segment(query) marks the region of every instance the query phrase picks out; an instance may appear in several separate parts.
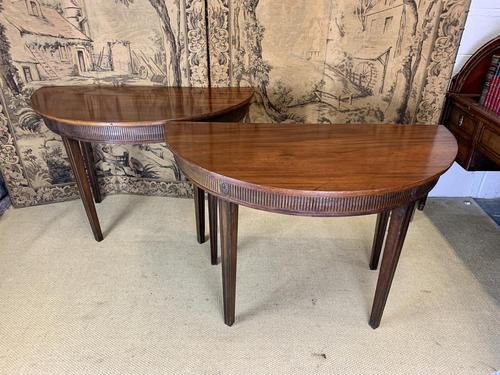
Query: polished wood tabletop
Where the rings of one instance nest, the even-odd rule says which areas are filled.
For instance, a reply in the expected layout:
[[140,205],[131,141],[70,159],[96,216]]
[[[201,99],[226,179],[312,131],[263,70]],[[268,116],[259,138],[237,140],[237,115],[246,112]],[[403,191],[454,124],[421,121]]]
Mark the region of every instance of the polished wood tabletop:
[[404,189],[433,180],[447,169],[456,151],[455,138],[443,126],[369,125],[365,124],[349,125],[254,124],[216,123],[207,122],[202,128],[193,123],[172,123],[167,127],[168,144],[174,153],[181,155],[183,159],[210,171],[245,183],[259,185],[283,191],[299,190],[318,193],[322,192],[337,195],[346,195],[374,193]]
[[181,121],[186,120],[199,121],[229,113],[248,104],[253,94],[253,88],[209,88],[136,86],[111,87],[105,86],[53,86],[41,88],[35,91],[31,98],[32,106],[35,111],[45,118],[69,125],[105,126],[113,125],[122,127],[133,126],[152,126],[174,120]]
[[[32,107],[43,119],[49,129],[61,136],[72,168],[90,225],[96,240],[101,241],[103,237],[94,204],[102,201],[91,142],[118,144],[164,143],[164,125],[171,121],[197,120],[201,127],[205,120],[239,122],[246,116],[253,93],[252,88],[203,88],[181,87],[139,86],[53,86],[37,89],[31,97]],[[204,207],[205,197],[204,191],[196,187],[194,193],[197,238],[200,243],[205,241]],[[209,214],[211,231],[216,233],[216,200],[209,196]],[[212,263],[216,263],[217,239],[215,234],[210,237],[212,257]]]
[[[354,125],[296,124],[262,124],[208,123],[203,127],[187,122],[169,124],[167,131],[167,144],[184,168],[195,169],[199,174],[201,170],[213,176],[219,176],[228,186],[238,186],[242,188],[293,197],[310,197],[314,198],[371,196],[402,192],[431,183],[449,168],[457,150],[456,140],[444,126],[415,126],[358,124]],[[279,206],[279,202],[264,201],[259,205],[261,209],[272,209]],[[238,199],[236,193],[223,195],[242,204],[249,203]],[[311,214],[336,213],[312,207]],[[208,187],[209,191],[220,195],[220,186]],[[294,212],[294,206],[282,207]],[[195,173],[193,182],[200,178]]]
[[310,124],[246,124],[209,122],[203,128],[192,122],[172,122],[165,129],[167,142],[181,170],[192,182],[219,199],[220,210],[224,322],[231,326],[235,318],[235,304],[238,210],[239,204],[258,209],[294,215],[323,216],[342,216],[378,213],[369,269],[377,269],[383,243],[385,245],[369,324],[375,329],[379,326],[415,203],[426,196],[440,177],[452,164],[457,152],[456,140],[445,127],[428,125],[411,126],[383,124],[379,125],[360,124],[344,125]]

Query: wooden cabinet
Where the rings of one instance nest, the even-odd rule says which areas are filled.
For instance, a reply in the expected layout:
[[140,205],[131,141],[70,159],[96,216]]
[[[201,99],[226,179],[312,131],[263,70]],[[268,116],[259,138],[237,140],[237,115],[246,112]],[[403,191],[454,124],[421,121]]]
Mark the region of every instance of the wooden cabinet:
[[475,53],[453,79],[446,100],[440,123],[445,125],[456,136],[459,148],[456,160],[464,169],[471,171],[500,170],[500,117],[493,112],[479,105],[478,103],[483,83],[493,55],[500,54],[500,36],[488,43]]

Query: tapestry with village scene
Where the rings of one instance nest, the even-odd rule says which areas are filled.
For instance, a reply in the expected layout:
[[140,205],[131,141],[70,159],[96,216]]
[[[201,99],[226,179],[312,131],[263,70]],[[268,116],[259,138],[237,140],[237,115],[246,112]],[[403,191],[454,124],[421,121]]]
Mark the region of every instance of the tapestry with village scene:
[[[68,84],[206,86],[250,86],[257,90],[248,120],[252,122],[389,123],[437,123],[458,47],[470,0],[122,0],[4,0],[0,6],[0,100],[0,165],[15,206],[22,206],[73,199],[78,195],[60,139],[48,130],[28,105],[30,94],[39,86]],[[122,192],[155,195],[188,196],[192,189],[180,174],[165,145],[96,145],[96,158],[101,187],[104,193]]]
[[[205,0],[109,0],[4,0],[0,6],[0,75],[1,79],[0,144],[0,164],[15,207],[72,199],[78,196],[72,173],[60,138],[50,131],[30,107],[29,100],[32,92],[41,86],[56,85],[135,85],[206,86],[208,82],[205,12]],[[191,185],[181,177],[171,154],[164,144],[147,145],[96,145],[95,150],[101,188],[105,193],[122,192],[178,196],[190,196]]]
[[305,0],[215,0],[208,3],[210,41],[211,83],[216,86],[237,85],[257,87],[256,103],[251,107],[249,121],[254,122],[361,123],[411,123],[434,124],[438,122],[446,88],[453,67],[469,5],[469,0],[318,0],[313,2]]

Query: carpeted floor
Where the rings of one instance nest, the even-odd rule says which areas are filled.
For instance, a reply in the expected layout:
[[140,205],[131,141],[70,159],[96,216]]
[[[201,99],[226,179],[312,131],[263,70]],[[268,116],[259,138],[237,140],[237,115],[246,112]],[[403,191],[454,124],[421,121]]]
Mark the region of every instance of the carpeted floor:
[[497,199],[475,199],[476,202],[483,210],[485,212],[500,226],[500,198],[495,198]]
[[223,325],[221,309],[221,285],[220,266],[209,265],[209,244],[196,244],[192,200],[120,195],[108,197],[97,207],[105,237],[101,244],[94,241],[80,201],[21,209],[9,209],[0,221],[0,374],[385,374],[489,374],[500,369],[500,229],[473,202],[470,207],[455,199],[430,199],[424,212],[417,212],[409,231],[380,328],[374,331],[367,324],[378,272],[368,270],[368,261],[376,216],[348,218],[308,218],[279,215],[241,208],[240,213],[236,322],[232,328]]

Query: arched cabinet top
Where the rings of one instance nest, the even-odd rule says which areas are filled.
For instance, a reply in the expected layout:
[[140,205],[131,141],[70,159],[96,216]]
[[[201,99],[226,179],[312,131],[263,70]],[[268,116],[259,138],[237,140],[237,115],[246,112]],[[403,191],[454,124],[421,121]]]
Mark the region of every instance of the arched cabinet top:
[[489,69],[493,55],[500,54],[500,35],[484,45],[471,56],[457,74],[453,77],[449,92],[469,94],[479,94],[481,93],[487,71]]

